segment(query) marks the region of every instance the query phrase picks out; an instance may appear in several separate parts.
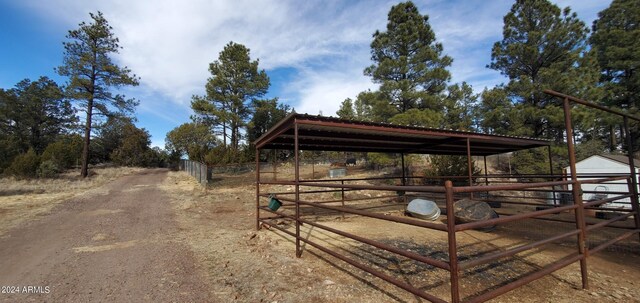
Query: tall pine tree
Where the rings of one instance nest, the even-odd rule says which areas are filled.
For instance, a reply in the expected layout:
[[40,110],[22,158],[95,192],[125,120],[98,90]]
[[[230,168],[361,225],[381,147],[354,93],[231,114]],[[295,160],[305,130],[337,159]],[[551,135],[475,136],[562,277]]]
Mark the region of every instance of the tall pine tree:
[[504,89],[506,93],[494,93],[493,96],[502,95],[507,97],[522,118],[523,126],[512,125],[514,134],[553,139],[561,142],[564,137],[564,128],[562,111],[558,100],[543,93],[543,89],[551,89],[589,99],[598,99],[597,79],[598,74],[594,58],[587,50],[587,40],[588,28],[568,7],[563,10],[546,0],[517,0],[504,18],[503,40],[495,43],[492,50],[492,61],[489,67],[499,71],[509,78],[508,85],[496,89]]
[[251,61],[249,49],[241,44],[229,42],[220,53],[218,60],[210,64],[209,69],[211,75],[206,85],[206,96],[194,96],[191,105],[197,115],[196,119],[218,129],[224,138],[224,145],[227,146],[227,139],[229,139],[229,146],[234,153],[238,151],[242,135],[241,130],[247,123],[251,115],[251,101],[260,98],[266,94],[270,84],[269,78],[264,70],[258,70],[258,60]]
[[[588,28],[568,7],[562,10],[547,0],[517,0],[504,18],[503,39],[495,43],[492,50],[492,62],[488,67],[499,71],[510,79],[508,83],[482,93],[483,99],[480,110],[484,117],[481,125],[486,132],[551,139],[559,145],[553,149],[556,164],[563,164],[557,160],[567,158],[562,146],[565,139],[565,132],[561,100],[544,94],[543,89],[550,89],[592,100],[600,99],[601,89],[597,86],[598,72],[595,57],[588,49],[587,40]],[[548,173],[548,164],[534,160],[545,157],[546,152],[539,150],[529,150],[516,153],[514,161],[517,173]],[[588,140],[593,130],[594,123],[575,123],[575,136],[580,140]],[[584,109],[576,110],[576,115],[591,116],[592,112]]]
[[374,82],[380,84],[380,88],[375,98],[368,99],[373,114],[372,121],[388,121],[405,124],[428,126],[438,126],[442,123],[441,114],[444,94],[450,77],[447,67],[451,65],[452,59],[443,54],[443,45],[436,42],[435,35],[428,22],[428,16],[420,14],[416,6],[411,1],[398,4],[392,7],[388,15],[387,29],[383,32],[377,31],[373,34],[373,40],[371,44],[371,58],[374,64],[365,69],[364,73],[372,78]]
[[135,99],[127,99],[122,95],[112,93],[112,89],[130,85],[135,86],[139,84],[139,79],[126,67],[120,67],[112,61],[111,55],[118,53],[121,48],[118,39],[113,33],[112,28],[101,12],[95,14],[90,13],[91,23],[80,22],[78,29],[69,31],[68,37],[69,41],[63,43],[65,51],[63,65],[56,69],[59,74],[70,78],[67,88],[67,96],[71,99],[78,100],[86,114],[81,174],[84,178],[88,175],[89,149],[94,115],[101,115],[108,116],[114,109],[126,113],[133,112],[138,103]]
[[[640,2],[635,0],[614,0],[609,7],[598,14],[598,18],[593,25],[593,33],[590,40],[592,45],[596,52],[601,72],[600,81],[606,92],[606,96],[603,101],[605,105],[619,108],[637,116],[640,110]],[[617,127],[614,123],[620,123],[619,118],[618,121],[611,121],[609,132],[610,136],[609,146],[612,151],[617,148],[616,131]],[[634,124],[631,129],[632,136],[637,139],[640,134],[639,127]],[[636,139],[634,150],[638,149],[640,142]]]

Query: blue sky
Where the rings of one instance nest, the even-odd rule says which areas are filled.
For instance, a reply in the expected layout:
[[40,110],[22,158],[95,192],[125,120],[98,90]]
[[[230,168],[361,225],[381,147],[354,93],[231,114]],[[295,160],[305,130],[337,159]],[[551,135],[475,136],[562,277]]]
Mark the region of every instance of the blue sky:
[[[125,94],[141,101],[137,110],[138,126],[149,130],[152,136],[152,145],[164,147],[165,133],[189,120],[191,95],[204,95],[204,85],[208,76],[208,64],[217,58],[224,45],[230,41],[244,44],[251,49],[251,58],[260,60],[260,65],[272,79],[268,97],[278,97],[301,113],[334,115],[341,101],[348,97],[353,98],[361,91],[377,87],[363,74],[363,69],[371,64],[369,49],[372,34],[377,30],[385,30],[388,10],[399,1],[358,1],[198,0],[183,1],[159,0],[112,0],[94,1],[72,0],[0,0],[0,88],[11,88],[22,79],[48,76],[63,85],[67,80],[55,74],[54,69],[62,63],[63,49],[62,44],[69,29],[76,29],[81,21],[89,21],[89,12],[102,11],[112,27],[123,49],[114,59],[118,64],[127,66],[142,79],[140,86],[123,90]],[[486,68],[490,61],[491,45],[502,38],[502,20],[514,1],[455,0],[414,1],[422,14],[427,14],[438,41],[443,43],[445,53],[454,59],[451,70],[453,83],[465,81],[471,84],[476,92],[506,81],[499,73]],[[598,12],[609,6],[610,0],[558,0],[553,2],[563,8],[569,5],[590,27]]]

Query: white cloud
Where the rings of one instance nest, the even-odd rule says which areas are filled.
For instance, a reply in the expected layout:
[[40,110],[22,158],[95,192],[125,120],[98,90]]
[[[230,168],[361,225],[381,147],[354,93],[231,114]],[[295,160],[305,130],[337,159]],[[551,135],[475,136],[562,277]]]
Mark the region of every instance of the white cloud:
[[339,107],[341,102],[347,98],[354,99],[357,94],[368,89],[372,89],[376,86],[371,82],[369,78],[362,75],[362,68],[355,67],[348,70],[324,70],[320,72],[316,72],[311,70],[306,71],[304,76],[298,81],[293,84],[293,87],[298,90],[300,101],[295,107],[296,112],[316,115],[321,113],[326,116],[334,116]]
[[159,92],[182,104],[188,104],[191,94],[202,93],[208,74],[208,64],[217,58],[224,45],[230,41],[244,44],[252,50],[252,58],[260,58],[260,68],[268,69],[289,66],[296,66],[308,60],[322,57],[345,56],[354,45],[361,47],[367,45],[373,30],[384,23],[387,6],[382,3],[374,6],[366,2],[346,4],[342,2],[264,1],[237,0],[233,1],[214,1],[198,0],[186,2],[168,0],[144,1],[115,0],[95,3],[75,0],[63,0],[47,2],[27,2],[29,6],[46,17],[56,18],[72,29],[81,21],[88,19],[88,12],[102,11],[113,27],[123,49],[118,58],[121,64],[129,66],[142,80],[142,88]]
[[[48,1],[30,0],[23,3],[46,18],[51,18],[69,29],[75,28],[80,21],[88,19],[88,12],[102,11],[110,22],[124,49],[118,57],[119,63],[129,66],[142,80],[140,95],[158,94],[186,108],[192,94],[202,94],[208,74],[208,64],[217,58],[224,45],[232,40],[244,44],[251,49],[252,58],[260,58],[260,67],[268,70],[284,67],[294,67],[300,72],[285,97],[301,112],[334,114],[340,102],[348,97],[354,98],[358,92],[374,86],[369,78],[362,76],[362,69],[369,64],[369,44],[374,30],[385,30],[388,10],[398,1],[360,1],[356,2],[326,1],[231,0],[227,1],[192,0],[187,2],[171,0],[141,1],[120,0],[100,1],[66,0]],[[444,46],[444,52],[455,59],[451,69],[453,82],[468,81],[477,91],[504,81],[503,77],[485,67],[490,61],[490,45],[502,38],[502,19],[512,5],[512,1],[427,1],[415,1],[421,13],[428,14],[437,38]],[[557,0],[561,7],[569,5],[580,15],[593,17],[608,4],[599,1]],[[163,116],[157,109],[159,118]]]

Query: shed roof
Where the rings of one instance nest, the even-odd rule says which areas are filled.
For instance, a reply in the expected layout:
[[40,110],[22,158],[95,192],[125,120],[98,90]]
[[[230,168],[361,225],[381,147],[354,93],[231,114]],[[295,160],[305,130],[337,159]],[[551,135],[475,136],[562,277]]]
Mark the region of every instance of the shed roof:
[[385,123],[379,123],[347,120],[337,118],[293,113],[286,117],[255,141],[257,149],[270,149],[293,150],[295,146],[295,126],[298,125],[299,145],[300,150],[346,151],[351,152],[373,152],[460,155],[467,155],[467,138],[470,143],[471,155],[485,156],[550,145],[550,141],[529,138],[486,134],[470,132],[418,127],[402,126]]
[[[626,165],[630,165],[629,157],[627,155],[613,154],[601,154],[600,156],[608,159],[614,161],[619,162]],[[634,166],[636,167],[640,167],[640,160],[634,158]]]

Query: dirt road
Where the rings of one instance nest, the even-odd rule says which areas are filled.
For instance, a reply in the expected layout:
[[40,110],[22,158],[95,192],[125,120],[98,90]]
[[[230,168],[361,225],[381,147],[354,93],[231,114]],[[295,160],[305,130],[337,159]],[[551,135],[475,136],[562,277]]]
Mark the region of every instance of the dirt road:
[[59,205],[48,214],[35,221],[16,227],[0,238],[0,302],[103,302],[143,302],[197,302],[212,301],[197,267],[193,253],[179,237],[179,231],[169,199],[158,187],[166,177],[166,171],[157,169],[130,176],[125,176],[98,189]]
[[[0,302],[315,302],[323,303],[374,302],[425,302],[409,293],[320,252],[312,247],[305,247],[301,258],[295,258],[293,238],[273,228],[264,227],[259,231],[255,230],[255,187],[252,172],[220,178],[210,189],[205,189],[186,173],[157,170],[140,170],[58,205],[45,215],[33,215],[39,219],[27,221],[0,236],[0,286],[13,294],[0,293]],[[636,238],[617,246],[620,250],[602,252],[589,258],[590,289],[582,290],[578,262],[501,296],[490,302],[640,302],[640,261]],[[433,294],[448,299],[448,275],[410,263],[363,245],[306,226],[300,231],[308,238],[399,278],[420,285]],[[446,238],[438,240],[441,235],[403,226],[390,228],[366,218],[323,215],[316,218],[320,223],[387,243],[429,253],[446,250]],[[504,262],[509,271],[502,271],[500,267],[469,271],[461,283],[464,296],[474,295],[492,284],[563,256],[576,243],[558,243],[546,250],[523,254],[514,263]],[[465,231],[458,238],[467,251],[477,248],[483,251],[495,244],[502,247],[509,243],[519,243],[556,230],[558,226],[533,222],[528,225],[519,224],[489,233]],[[282,221],[277,226],[293,231],[295,225]],[[0,221],[4,218],[0,207]]]

